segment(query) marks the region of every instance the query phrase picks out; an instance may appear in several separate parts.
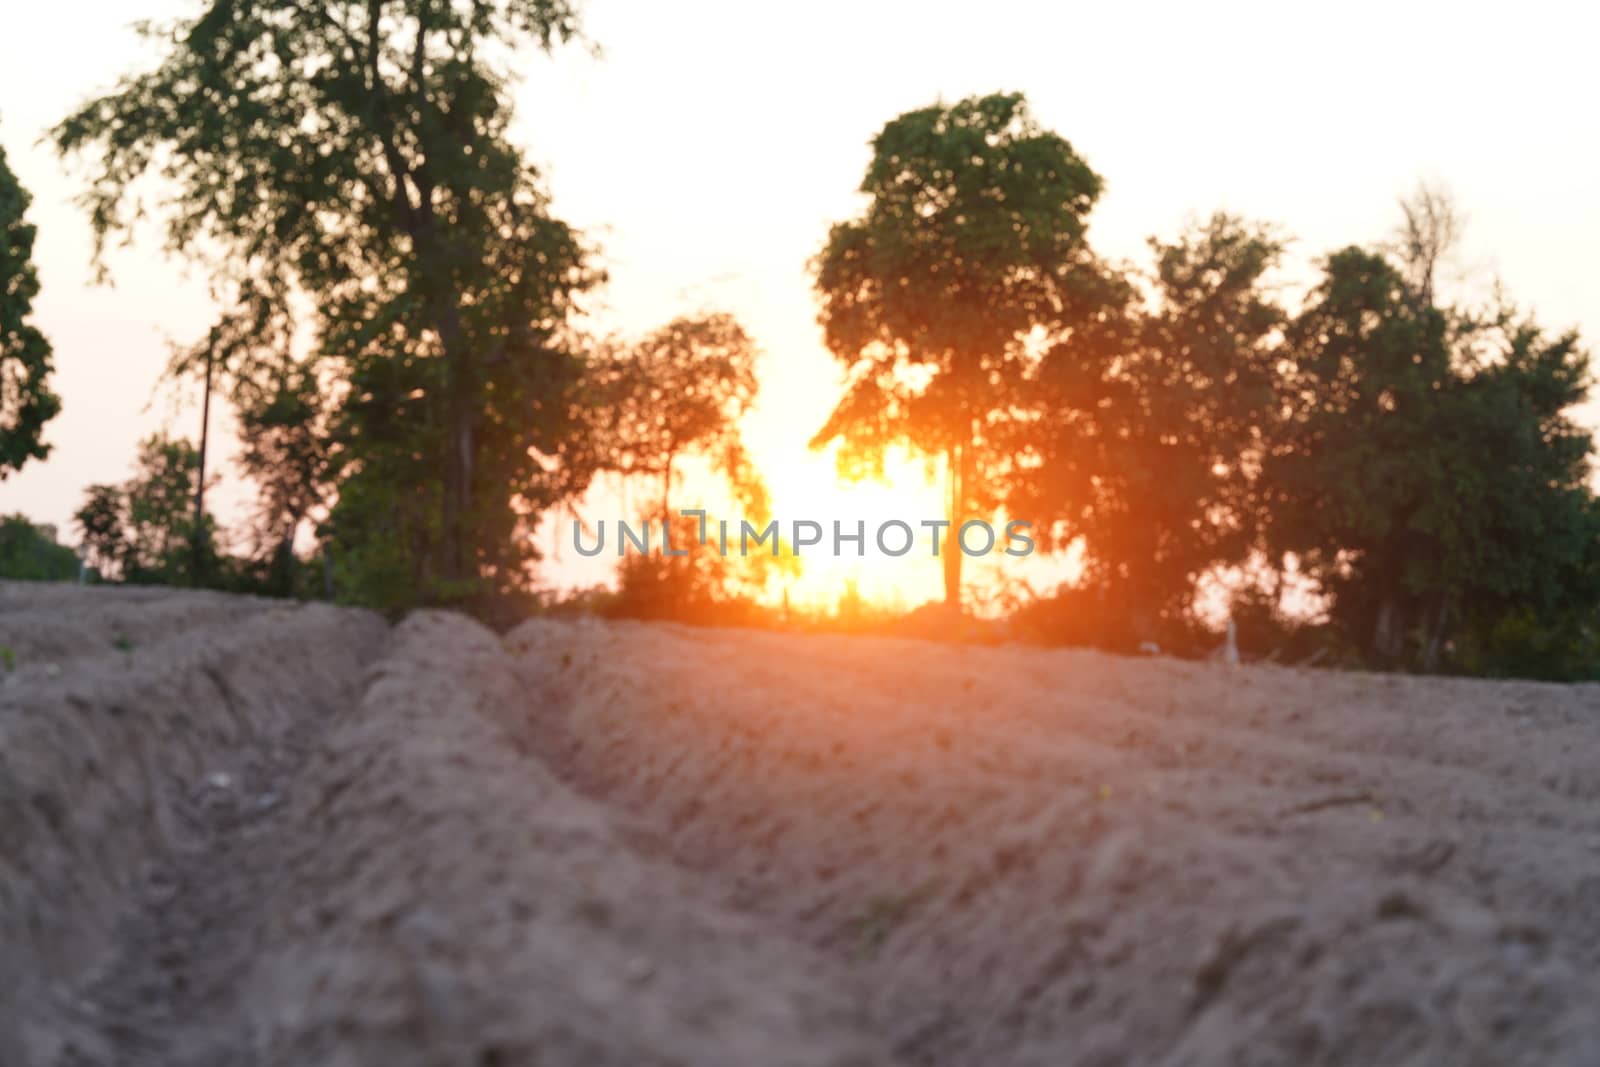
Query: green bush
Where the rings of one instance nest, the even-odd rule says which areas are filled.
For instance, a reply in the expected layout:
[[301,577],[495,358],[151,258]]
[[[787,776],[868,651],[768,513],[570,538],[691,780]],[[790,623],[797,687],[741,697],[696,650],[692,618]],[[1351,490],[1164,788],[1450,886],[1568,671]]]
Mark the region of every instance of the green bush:
[[79,571],[79,560],[71,548],[57,543],[47,530],[36,526],[20,514],[0,517],[0,578],[31,580],[58,581],[75,579]]

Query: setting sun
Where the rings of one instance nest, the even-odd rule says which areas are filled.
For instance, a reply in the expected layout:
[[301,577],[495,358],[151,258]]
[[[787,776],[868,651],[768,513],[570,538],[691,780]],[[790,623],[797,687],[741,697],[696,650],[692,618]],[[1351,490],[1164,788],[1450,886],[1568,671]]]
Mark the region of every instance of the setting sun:
[[848,544],[843,553],[834,553],[830,542],[801,553],[799,575],[784,582],[790,603],[801,608],[831,609],[850,588],[863,600],[875,606],[903,609],[936,598],[940,592],[940,569],[937,561],[921,550],[896,559],[885,555],[874,542],[872,531],[892,519],[914,523],[925,518],[936,519],[944,514],[940,488],[927,463],[898,449],[885,459],[884,478],[846,482],[837,473],[833,448],[825,451],[757,458],[772,493],[774,515],[781,519],[810,518],[829,527],[836,521],[849,533],[863,522],[868,532],[859,555]]

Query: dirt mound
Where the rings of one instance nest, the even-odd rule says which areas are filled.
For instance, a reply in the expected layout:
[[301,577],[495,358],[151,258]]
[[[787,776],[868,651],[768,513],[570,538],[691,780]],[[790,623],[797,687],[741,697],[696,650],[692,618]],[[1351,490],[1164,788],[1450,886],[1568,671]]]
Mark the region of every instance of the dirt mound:
[[360,613],[188,595],[113,597],[6,587],[0,634],[19,664],[0,692],[0,797],[12,818],[0,830],[0,1063],[8,1064],[722,1064],[864,1065],[888,1062],[821,957],[713,904],[684,872],[629,851],[604,812],[578,797],[520,751],[502,723],[522,720],[527,706],[496,638],[458,616],[418,615],[388,635],[379,619]]
[[202,838],[180,803],[301,722],[329,714],[358,695],[361,665],[380,647],[384,626],[374,617],[317,607],[295,610],[252,599],[150,590],[95,590],[0,583],[0,644],[10,668],[0,672],[0,938],[0,1064],[64,1063],[75,1036],[89,1031],[76,991],[114,958],[124,914],[144,887],[159,880],[163,859],[196,848]]
[[423,613],[392,629],[368,613],[201,594],[0,584],[0,1063],[8,1067],[197,1067],[217,1064],[884,1065],[1590,1064],[1600,1033],[1600,688],[1493,684],[1210,666],[1069,652],[607,623],[528,622],[502,640],[461,617]]
[[1426,680],[1124,659],[1094,654],[627,625],[531,622],[508,635],[528,691],[528,742],[583,791],[642,820],[636,841],[721,884],[728,901],[851,963],[872,1015],[906,1064],[1049,1064],[1590,1063],[1600,1029],[1600,688]]

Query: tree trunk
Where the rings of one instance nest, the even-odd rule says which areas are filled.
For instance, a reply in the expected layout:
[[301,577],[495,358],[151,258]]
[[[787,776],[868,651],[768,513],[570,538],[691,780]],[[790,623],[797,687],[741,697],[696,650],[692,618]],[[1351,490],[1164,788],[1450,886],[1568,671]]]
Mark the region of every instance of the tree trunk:
[[471,465],[471,435],[460,403],[452,396],[448,421],[448,452],[444,477],[442,509],[442,578],[453,583],[466,577],[465,516]]
[[1374,629],[1373,649],[1378,658],[1386,665],[1394,665],[1399,659],[1402,651],[1404,638],[1404,621],[1402,608],[1397,597],[1391,592],[1386,592],[1379,604]]
[[206,465],[209,437],[209,414],[212,394],[216,336],[214,330],[207,345],[202,413],[202,424],[200,438],[194,512],[194,527],[192,541],[192,583],[196,586],[204,585],[207,556],[204,498],[206,475]]
[[1425,671],[1432,672],[1437,669],[1444,640],[1450,621],[1449,606],[1441,601],[1426,616],[1422,665]]
[[945,605],[960,611],[962,606],[961,583],[963,556],[960,543],[960,525],[965,520],[968,470],[968,447],[963,441],[951,445],[947,452],[947,479],[948,483],[947,516],[950,525],[942,552]]
[[447,582],[458,583],[477,577],[476,568],[470,563],[476,556],[472,533],[468,526],[471,513],[475,448],[476,400],[473,369],[460,328],[457,310],[451,305],[441,316],[439,333],[447,366],[447,421],[448,449],[444,482],[442,576]]
[[675,461],[675,451],[670,451],[666,458],[665,465],[662,475],[662,494],[660,518],[663,525],[663,530],[667,529],[671,519],[670,497]]
[[269,588],[274,594],[286,597],[292,597],[295,591],[294,586],[295,570],[294,539],[295,527],[291,526],[287,533],[282,537],[274,551],[269,578]]

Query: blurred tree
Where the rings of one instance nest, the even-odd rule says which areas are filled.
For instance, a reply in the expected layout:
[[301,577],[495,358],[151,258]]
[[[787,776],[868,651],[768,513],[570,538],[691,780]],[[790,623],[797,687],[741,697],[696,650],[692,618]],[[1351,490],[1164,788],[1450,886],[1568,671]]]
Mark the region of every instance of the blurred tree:
[[1400,206],[1402,219],[1390,242],[1390,249],[1396,257],[1406,278],[1413,302],[1420,310],[1434,305],[1438,271],[1460,240],[1464,227],[1464,220],[1452,197],[1443,187],[1423,181],[1410,197],[1402,199]]
[[[1454,637],[1453,666],[1469,674],[1496,677],[1529,677],[1557,681],[1600,681],[1600,608],[1592,603],[1583,608],[1574,605],[1552,613],[1523,607],[1465,621]],[[1595,581],[1592,571],[1587,586],[1593,589]]]
[[[129,552],[124,558],[125,578],[134,581],[153,581],[165,584],[197,584],[205,569],[195,567],[192,551],[195,544],[193,506],[199,473],[199,452],[188,440],[153,437],[140,444],[135,475],[124,487],[127,519],[124,528],[129,537]],[[206,551],[215,551],[212,537],[207,535],[201,543]],[[213,522],[208,514],[203,520],[209,525]]]
[[1086,215],[1101,192],[1101,180],[1062,138],[1039,127],[1020,95],[999,94],[911,111],[888,123],[873,141],[873,158],[859,190],[869,199],[862,217],[835,225],[814,265],[826,345],[848,368],[847,390],[811,445],[841,440],[840,473],[852,478],[880,469],[886,449],[899,442],[945,459],[949,531],[942,553],[946,602],[959,606],[962,552],[949,550],[962,521],[991,516],[1000,499],[993,475],[1005,460],[997,451],[998,429],[1013,413],[1017,390],[1030,365],[1029,337],[1098,304],[1101,279],[1084,240]]
[[1284,314],[1264,291],[1264,277],[1281,257],[1282,243],[1270,230],[1220,213],[1169,243],[1150,241],[1156,259],[1150,308],[1135,304],[1133,287],[1123,289],[1124,302],[1087,328],[1073,331],[1048,349],[1027,391],[1037,418],[1019,426],[1030,462],[1017,471],[1007,509],[1034,519],[1060,542],[1083,538],[1087,569],[1084,582],[1099,598],[1096,623],[1110,645],[1127,649],[1154,639],[1171,648],[1188,628],[1197,581],[1215,567],[1243,563],[1259,540],[1253,480],[1263,451],[1264,429],[1275,418],[1278,345]]
[[119,486],[92,485],[74,518],[90,562],[105,576],[134,584],[198,585],[202,576],[221,573],[213,517],[206,515],[207,535],[202,541],[207,557],[196,567],[192,508],[199,468],[199,454],[190,441],[157,435],[140,442],[133,478]]
[[40,285],[31,258],[36,229],[24,219],[31,199],[8,167],[4,152],[0,149],[0,481],[31,459],[43,459],[51,448],[41,440],[44,425],[60,411],[60,400],[49,388],[48,379],[53,369],[51,345],[28,320]]
[[84,502],[74,515],[74,522],[78,530],[86,562],[107,579],[120,577],[126,541],[124,531],[125,511],[121,487],[107,484],[95,484],[86,489]]
[[79,574],[79,559],[71,548],[57,543],[52,530],[36,526],[20,514],[0,516],[0,577],[12,579],[54,581],[71,580]]
[[593,431],[602,448],[605,465],[620,474],[660,481],[660,520],[673,519],[670,503],[678,461],[696,455],[704,457],[726,478],[752,521],[765,520],[765,490],[746,453],[738,424],[753,404],[758,390],[756,345],[732,315],[713,314],[675,320],[634,344],[622,347],[593,365]]
[[507,136],[511,113],[505,62],[526,42],[547,49],[576,35],[576,8],[565,0],[483,0],[469,4],[421,0],[270,0],[249,4],[211,0],[197,18],[143,31],[165,54],[159,65],[73,112],[53,132],[59,150],[94,161],[86,203],[99,241],[128,230],[140,211],[136,182],[151,171],[163,179],[169,245],[208,262],[227,309],[209,342],[230,374],[253,361],[278,356],[295,335],[296,293],[310,299],[315,350],[338,364],[349,387],[334,427],[351,459],[333,530],[352,547],[346,565],[359,570],[369,547],[394,569],[354,583],[359,590],[399,581],[387,594],[405,601],[470,598],[488,588],[527,582],[528,519],[585,480],[585,473],[559,470],[572,424],[572,390],[582,368],[564,330],[574,296],[598,278],[576,233],[550,216],[541,181]]
[[753,610],[753,597],[765,589],[773,575],[796,573],[799,560],[791,553],[720,554],[718,518],[707,516],[705,530],[712,544],[700,545],[701,523],[693,516],[681,516],[671,502],[681,461],[696,457],[724,477],[741,513],[728,520],[736,542],[741,520],[760,528],[770,519],[770,502],[765,484],[744,447],[739,422],[756,400],[758,348],[734,317],[721,313],[677,319],[632,345],[615,345],[610,353],[594,361],[590,381],[589,436],[597,453],[596,465],[627,478],[640,477],[655,485],[657,537],[664,521],[673,530],[672,545],[683,557],[633,554],[618,564],[618,595],[610,611],[634,617],[728,622]]
[[1382,664],[1435,667],[1448,636],[1468,625],[1492,629],[1510,612],[1556,613],[1600,594],[1589,566],[1600,529],[1588,482],[1592,437],[1567,415],[1588,394],[1588,360],[1574,333],[1552,338],[1508,309],[1482,319],[1433,303],[1430,271],[1418,272],[1376,253],[1351,248],[1329,257],[1322,282],[1288,330],[1285,411],[1265,472],[1270,550],[1298,555],[1301,568],[1333,596],[1333,618]]
[[250,536],[255,553],[267,561],[266,590],[277,595],[293,595],[296,570],[295,539],[306,522],[325,512],[334,494],[337,459],[329,428],[332,405],[319,380],[315,365],[285,360],[272,367],[260,367],[256,376],[241,382],[236,392],[241,449],[237,460],[242,471],[255,481],[259,491]]

